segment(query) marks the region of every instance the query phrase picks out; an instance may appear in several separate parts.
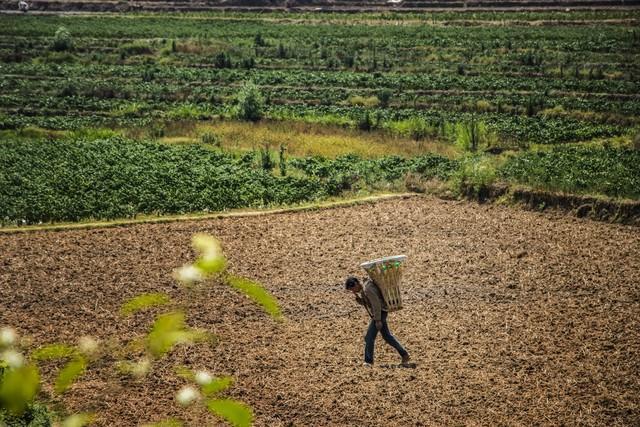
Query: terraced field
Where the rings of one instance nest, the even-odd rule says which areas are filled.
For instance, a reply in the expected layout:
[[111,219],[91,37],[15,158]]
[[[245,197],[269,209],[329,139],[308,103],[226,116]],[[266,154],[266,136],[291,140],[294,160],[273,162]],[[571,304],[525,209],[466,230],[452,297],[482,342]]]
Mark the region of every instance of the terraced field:
[[[1,95],[0,100],[0,127],[11,128],[33,125],[59,129],[104,126],[144,126],[160,120],[199,119],[227,116],[242,82],[250,79],[260,87],[267,101],[267,118],[318,121],[355,126],[368,111],[378,127],[402,133],[398,124],[410,119],[425,120],[429,137],[446,137],[448,124],[452,126],[474,115],[511,144],[574,142],[629,133],[638,123],[640,89],[638,85],[640,33],[635,28],[638,14],[634,11],[584,12],[591,20],[583,23],[568,14],[546,15],[554,19],[535,26],[536,14],[477,15],[473,17],[431,16],[356,15],[312,16],[210,14],[189,16],[137,15],[134,26],[128,15],[60,16],[0,16]],[[69,28],[73,47],[59,52],[51,50],[53,36],[60,25]]]
[[[120,12],[141,11],[209,11],[213,10],[234,11],[275,11],[352,12],[387,12],[461,11],[558,10],[574,9],[578,10],[611,9],[631,9],[640,5],[637,0],[509,0],[505,1],[477,0],[448,0],[426,1],[396,0],[251,0],[202,0],[198,1],[180,0],[151,0],[122,3],[97,0],[79,1],[57,0],[37,0],[31,4],[32,10],[49,11],[116,11]],[[0,7],[11,10],[16,5],[8,0],[1,0]]]

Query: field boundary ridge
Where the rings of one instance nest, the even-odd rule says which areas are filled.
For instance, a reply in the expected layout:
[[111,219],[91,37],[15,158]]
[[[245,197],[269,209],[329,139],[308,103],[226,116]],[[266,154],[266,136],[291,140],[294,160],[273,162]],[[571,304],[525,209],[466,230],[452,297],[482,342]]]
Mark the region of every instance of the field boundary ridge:
[[241,209],[229,211],[199,214],[189,214],[154,216],[139,218],[124,219],[71,223],[63,223],[4,227],[0,227],[0,235],[7,234],[24,233],[42,231],[61,231],[77,229],[111,228],[116,227],[123,227],[141,224],[166,223],[182,221],[193,221],[228,218],[261,216],[320,210],[354,206],[382,201],[398,199],[407,199],[421,196],[417,193],[404,192],[406,193],[389,193],[337,200],[324,201],[293,206],[252,210]]

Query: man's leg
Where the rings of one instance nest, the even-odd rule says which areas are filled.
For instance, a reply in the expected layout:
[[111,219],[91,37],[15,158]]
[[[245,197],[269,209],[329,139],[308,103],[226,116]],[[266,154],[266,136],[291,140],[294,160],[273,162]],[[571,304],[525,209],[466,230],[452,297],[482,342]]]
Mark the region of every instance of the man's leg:
[[370,322],[367,332],[365,336],[365,349],[364,358],[366,363],[373,363],[374,355],[374,350],[375,340],[378,332],[373,318]]
[[383,311],[382,314],[382,319],[383,325],[381,331],[380,331],[384,340],[390,345],[395,348],[402,357],[408,356],[408,353],[392,334],[389,329],[387,322],[387,312]]

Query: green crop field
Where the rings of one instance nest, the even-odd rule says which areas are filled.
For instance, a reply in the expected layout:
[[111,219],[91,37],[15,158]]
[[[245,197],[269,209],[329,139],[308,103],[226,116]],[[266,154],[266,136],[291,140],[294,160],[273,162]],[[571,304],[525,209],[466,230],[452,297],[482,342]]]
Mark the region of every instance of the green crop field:
[[[147,212],[167,213],[296,202],[299,196],[218,198],[202,204],[202,195],[244,175],[234,165],[240,162],[269,180],[288,173],[301,181],[318,178],[299,165],[311,156],[352,158],[355,171],[366,157],[442,155],[460,164],[479,163],[481,167],[459,168],[456,182],[489,185],[497,180],[548,190],[634,199],[638,197],[638,132],[640,120],[640,35],[637,11],[610,11],[593,12],[415,13],[310,14],[216,12],[197,14],[0,15],[0,124],[3,170],[0,174],[0,197],[4,198],[0,213],[3,223],[114,217]],[[200,150],[219,151],[216,159],[228,167],[217,169],[211,182],[193,183],[183,203],[163,203],[161,207],[109,193],[114,206],[79,208],[69,201],[83,197],[73,185],[67,198],[60,194],[56,177],[44,174],[25,192],[25,182],[32,182],[28,166],[40,161],[46,170],[73,159],[97,140],[96,162],[85,161],[88,177],[102,176],[100,163],[121,148],[123,138],[150,157],[160,150],[156,145],[201,145]],[[237,106],[240,91],[251,81],[260,100],[260,116],[243,126]],[[359,192],[385,188],[383,176],[373,187],[368,176],[355,172],[335,188],[345,192]],[[591,167],[599,170],[585,182],[565,166],[603,157]],[[126,163],[113,171],[115,182],[129,179],[124,171],[139,166]],[[298,129],[294,139],[272,129],[276,122]],[[150,191],[141,180],[140,187],[163,199],[169,190],[155,184]],[[305,191],[305,200],[322,198],[337,191]],[[385,187],[399,189],[403,176],[394,176]],[[38,201],[38,214],[27,213],[31,197]],[[552,147],[569,144],[583,148],[557,150]],[[257,118],[267,125],[254,132]],[[410,172],[420,181],[434,178]],[[82,140],[76,145],[61,141]]]

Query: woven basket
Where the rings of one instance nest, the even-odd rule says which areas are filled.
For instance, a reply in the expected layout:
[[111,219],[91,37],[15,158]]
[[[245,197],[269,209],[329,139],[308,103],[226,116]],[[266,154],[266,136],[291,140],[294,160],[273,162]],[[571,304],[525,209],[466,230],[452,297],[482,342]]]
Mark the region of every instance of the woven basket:
[[397,255],[378,259],[362,263],[361,266],[379,288],[388,307],[389,312],[402,309],[402,301],[400,287],[402,277],[403,267],[407,257],[404,255]]

